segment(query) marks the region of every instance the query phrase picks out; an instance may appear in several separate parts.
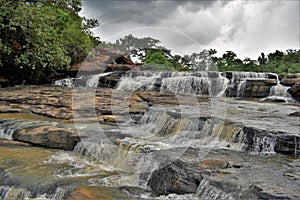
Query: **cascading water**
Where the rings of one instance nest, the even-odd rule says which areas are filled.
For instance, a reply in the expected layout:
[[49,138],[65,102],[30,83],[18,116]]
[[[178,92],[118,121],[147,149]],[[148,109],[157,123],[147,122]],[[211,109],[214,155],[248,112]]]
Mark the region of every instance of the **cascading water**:
[[4,119],[0,119],[0,138],[3,138],[11,140],[14,133],[19,130],[21,129],[32,128],[44,125],[56,125],[58,124],[54,122],[36,121],[30,121],[18,120]]
[[74,87],[76,81],[80,82],[80,84],[84,84],[82,86],[90,87],[94,88],[98,87],[99,79],[99,78],[107,76],[113,73],[114,72],[105,72],[107,73],[102,73],[94,75],[87,75],[86,77],[82,76],[78,78],[67,78],[59,80],[56,80],[53,85],[69,87]]
[[209,95],[214,96],[221,96],[223,95],[228,83],[228,79],[222,76],[217,72],[136,72],[134,73],[132,72],[125,75],[121,80],[117,87],[117,90],[134,91],[142,90],[151,91],[158,91],[162,93],[169,92],[181,94]]
[[250,72],[231,72],[232,74],[232,79],[231,77],[230,82],[231,84],[238,83],[246,79],[250,79],[248,78],[255,79],[263,79],[268,78],[268,73],[264,73]]
[[196,195],[197,196],[202,199],[210,199],[214,200],[221,199],[234,199],[231,195],[226,193],[220,189],[212,185],[204,178],[200,183],[197,190]]
[[296,102],[288,91],[288,89],[291,87],[284,86],[281,84],[280,83],[279,79],[277,74],[276,73],[277,81],[277,85],[271,87],[269,97],[268,95],[267,99],[276,100],[280,100],[286,102]]
[[258,154],[274,154],[275,152],[276,138],[269,137],[265,136],[263,137],[259,137],[255,136],[253,139],[254,143],[254,146],[253,153]]
[[[204,95],[214,97],[222,97],[226,96],[233,97],[244,97],[244,92],[246,87],[247,81],[273,79],[277,80],[277,85],[271,87],[269,96],[261,100],[275,100],[289,102],[296,102],[291,96],[288,91],[289,87],[286,87],[280,84],[277,74],[269,73],[243,72],[219,72],[207,71],[185,72],[166,72],[144,71],[130,71],[127,73],[123,74],[116,86],[116,90],[132,92],[135,91],[154,91],[164,93],[168,92],[173,93],[181,94]],[[72,87],[74,87],[75,81],[78,86],[90,87],[94,88],[99,87],[99,79],[114,73],[116,72],[109,72],[93,75],[89,75],[78,78],[69,78],[55,81],[54,85]],[[234,93],[230,93],[229,91],[235,91]]]

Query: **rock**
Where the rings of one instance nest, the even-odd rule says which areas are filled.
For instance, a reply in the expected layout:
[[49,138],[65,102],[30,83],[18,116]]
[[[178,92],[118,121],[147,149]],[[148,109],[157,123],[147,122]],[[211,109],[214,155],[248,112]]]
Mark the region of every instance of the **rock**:
[[0,105],[0,113],[19,113],[23,110],[22,109],[18,109],[12,108],[9,106],[4,106]]
[[195,193],[202,179],[201,173],[196,167],[184,162],[180,160],[177,160],[162,168],[155,170],[152,174],[149,180],[148,185],[153,191],[154,195],[165,195],[173,193],[178,194],[186,194]]
[[118,82],[124,74],[124,72],[118,71],[115,72],[106,76],[100,77],[99,79],[99,83],[98,87],[102,87],[115,88]]
[[294,113],[290,113],[288,116],[296,117],[300,117],[300,112],[292,112]]
[[295,83],[300,82],[300,78],[284,78],[283,79],[282,78],[280,82],[282,85],[289,86],[293,86]]
[[40,105],[33,107],[31,110],[32,113],[42,115],[48,117],[50,117],[60,119],[65,119],[67,120],[72,119],[73,116],[70,110],[66,108],[58,108],[46,105]]
[[259,200],[260,199],[284,199],[289,200],[300,199],[300,193],[297,191],[290,190],[289,188],[276,187],[269,185],[256,185],[252,187],[253,189],[253,193],[256,193]]
[[9,80],[6,78],[2,76],[0,76],[0,86],[5,86],[9,85]]
[[80,186],[82,187],[77,187],[74,191],[70,193],[66,199],[69,200],[85,200],[108,199],[131,199],[128,193],[125,192],[119,189],[110,187],[106,187],[86,186]]
[[[257,128],[251,127],[243,127],[243,132],[245,135],[244,143],[246,144],[245,150],[248,151],[256,151],[260,152],[269,151],[273,151],[280,154],[295,156],[295,152],[298,156],[299,155],[300,149],[298,148],[300,144],[300,138],[299,136],[291,135],[278,131],[279,132],[274,131],[262,130]],[[258,139],[261,142],[257,142]]]
[[291,88],[288,89],[288,91],[292,96],[294,98],[298,101],[300,102],[300,81],[298,81],[298,82],[294,84]]
[[277,81],[273,79],[247,79],[245,84],[245,88],[244,91],[241,92],[241,97],[246,98],[263,98],[268,96],[270,92],[271,87],[277,85]]
[[16,141],[4,139],[0,139],[0,146],[11,147],[31,147],[32,145],[30,144]]
[[268,73],[266,74],[268,79],[272,79],[277,80],[277,74],[272,73]]
[[50,126],[42,126],[37,128],[31,129],[25,129],[17,131],[13,134],[13,139],[23,142],[27,142],[35,145],[47,147],[51,148],[55,148],[67,150],[73,150],[74,147],[80,139],[78,135],[71,131],[61,128]]
[[292,74],[281,74],[278,76],[281,84],[284,85],[288,86],[292,86],[296,83],[300,81],[300,73],[296,73]]
[[201,162],[200,161],[199,168],[204,169],[213,169],[222,168],[220,169],[228,167],[228,162],[221,160],[205,160]]
[[300,78],[300,73],[294,73],[290,74],[279,74],[278,78],[279,76],[279,80],[281,80],[285,78],[290,79],[296,78]]
[[79,71],[80,75],[87,74],[93,74],[110,71],[127,71],[136,68],[135,64],[128,58],[122,55],[120,51],[110,48],[104,48],[98,47],[93,50],[92,55],[88,56],[83,63],[72,66],[68,73],[73,75],[78,73]]

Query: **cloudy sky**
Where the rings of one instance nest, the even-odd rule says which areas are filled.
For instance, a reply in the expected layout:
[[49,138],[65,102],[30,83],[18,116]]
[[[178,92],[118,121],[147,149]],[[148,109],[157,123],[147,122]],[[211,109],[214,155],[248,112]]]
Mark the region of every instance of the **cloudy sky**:
[[269,53],[273,52],[277,49],[283,51],[287,49],[299,49],[299,6],[299,0],[287,0],[277,1],[273,0],[249,1],[245,0],[241,1],[204,1],[164,0],[150,1],[146,0],[132,1],[87,0],[83,2],[83,8],[80,14],[89,18],[97,18],[101,25],[92,31],[104,41],[114,41],[118,38],[131,33],[135,36],[140,37],[145,37],[150,36],[159,39],[163,45],[177,53],[182,55],[200,51],[205,48],[207,49],[214,48],[218,50],[219,55],[223,53],[227,50],[231,50],[237,53],[238,57],[243,58],[247,56],[256,59],[261,52]]

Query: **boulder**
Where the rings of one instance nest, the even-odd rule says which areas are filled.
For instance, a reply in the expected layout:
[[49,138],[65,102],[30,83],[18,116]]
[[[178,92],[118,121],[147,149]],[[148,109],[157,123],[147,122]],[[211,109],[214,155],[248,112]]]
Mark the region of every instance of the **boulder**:
[[298,81],[298,82],[294,84],[291,88],[288,89],[288,91],[292,96],[294,98],[298,101],[300,102],[300,81]]
[[191,165],[180,160],[177,160],[164,167],[158,169],[153,172],[148,182],[148,186],[153,190],[153,195],[167,195],[172,193],[179,194],[188,194],[195,193],[202,179],[200,171],[197,167]]
[[29,143],[34,145],[60,149],[68,150],[72,150],[77,143],[80,139],[78,135],[71,131],[65,129],[52,126],[41,126],[41,127],[30,129],[25,129],[17,131],[13,134],[13,139],[18,141],[25,142]]
[[300,78],[284,78],[282,79],[281,79],[280,83],[283,85],[288,86],[292,86],[298,82],[300,82]]

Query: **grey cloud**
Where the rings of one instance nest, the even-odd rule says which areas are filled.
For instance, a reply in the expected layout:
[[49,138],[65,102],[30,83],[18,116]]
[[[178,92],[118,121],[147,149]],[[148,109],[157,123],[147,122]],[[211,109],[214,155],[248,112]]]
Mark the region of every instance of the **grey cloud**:
[[[144,0],[140,1],[90,1],[83,1],[83,10],[81,14],[90,17],[96,17],[101,23],[100,27],[94,30],[96,34],[102,38],[109,38],[113,35],[117,35],[125,31],[129,31],[128,33],[136,28],[147,27],[162,27],[184,33],[193,38],[205,48],[215,48],[221,51],[231,49],[239,52],[247,56],[255,55],[258,50],[257,56],[262,51],[266,51],[271,49],[290,48],[299,47],[299,1],[197,1],[170,1],[166,0],[148,1]],[[149,36],[159,39],[163,43],[173,43],[172,48],[178,52],[185,52],[187,48],[191,48],[192,42],[181,40],[166,32],[160,33],[158,37],[150,31],[146,30],[141,32],[136,36],[140,37]]]
[[89,12],[88,14],[99,19],[108,20],[115,23],[119,23],[127,21],[136,22],[145,24],[149,25],[154,24],[176,11],[179,6],[183,6],[189,11],[195,12],[199,10],[208,8],[216,2],[214,1],[183,1],[185,0],[177,1],[158,1],[160,0],[152,1],[144,1],[146,0],[138,1],[119,1],[115,0],[111,1],[105,0],[95,1],[87,0],[82,2],[84,7]]

